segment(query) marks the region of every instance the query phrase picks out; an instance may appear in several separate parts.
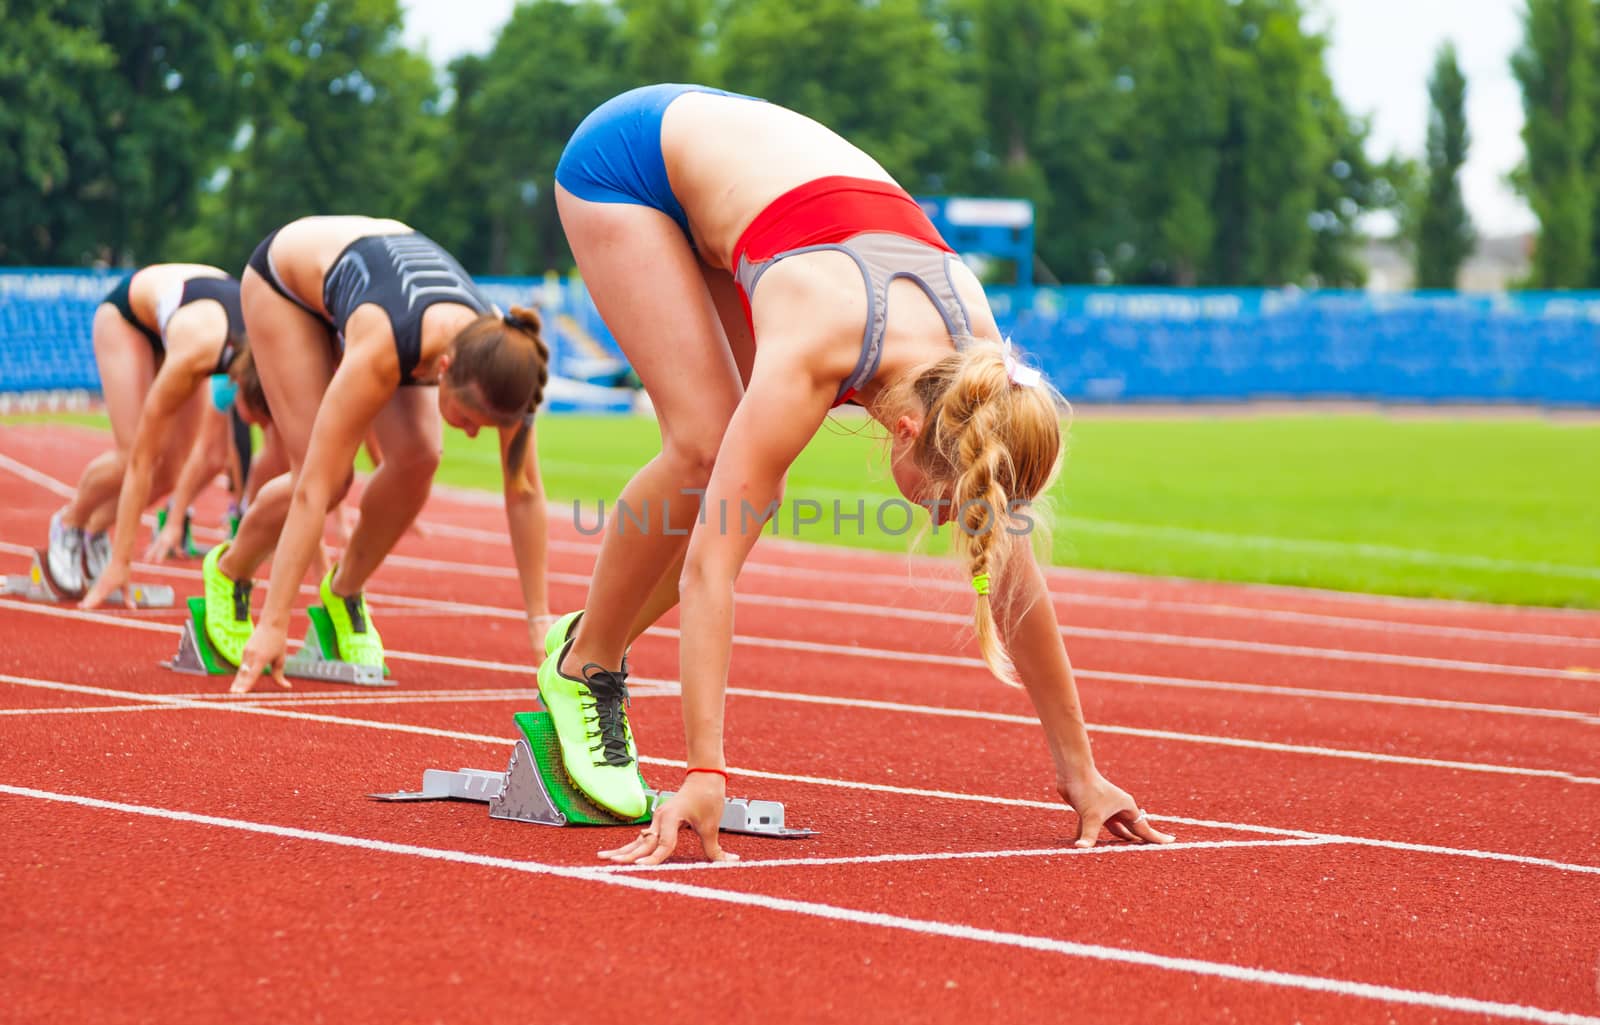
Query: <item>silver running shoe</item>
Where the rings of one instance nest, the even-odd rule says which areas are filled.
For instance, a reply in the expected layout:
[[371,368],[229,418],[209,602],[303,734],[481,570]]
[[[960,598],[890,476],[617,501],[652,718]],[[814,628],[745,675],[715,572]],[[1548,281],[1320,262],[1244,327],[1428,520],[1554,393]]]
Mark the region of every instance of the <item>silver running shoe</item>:
[[83,557],[84,585],[88,586],[98,579],[109,562],[111,555],[111,542],[107,532],[84,535]]
[[47,555],[45,568],[48,573],[53,588],[67,595],[81,594],[84,589],[83,565],[84,561],[84,539],[82,529],[61,524],[61,513],[57,512],[51,519]]

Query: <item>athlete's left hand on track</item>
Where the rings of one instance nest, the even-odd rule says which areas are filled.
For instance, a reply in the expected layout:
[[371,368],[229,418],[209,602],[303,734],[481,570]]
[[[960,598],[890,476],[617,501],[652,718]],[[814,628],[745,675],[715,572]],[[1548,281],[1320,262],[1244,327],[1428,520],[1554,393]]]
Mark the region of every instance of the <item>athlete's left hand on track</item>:
[[1131,796],[1091,768],[1089,774],[1078,778],[1058,780],[1058,790],[1065,801],[1080,815],[1080,831],[1075,846],[1082,848],[1094,847],[1102,827],[1119,839],[1135,842],[1164,844],[1173,842],[1175,837],[1156,830],[1150,823],[1146,814]]
[[680,826],[692,826],[709,860],[714,861],[737,861],[740,857],[719,847],[719,830],[725,803],[725,783],[719,775],[706,773],[695,773],[687,776],[681,790],[655,811],[651,821],[632,842],[620,848],[599,852],[600,857],[622,864],[656,865],[673,855],[678,842]]
[[240,664],[230,688],[231,693],[239,694],[251,691],[259,680],[269,673],[281,688],[290,689],[291,685],[283,674],[287,642],[285,630],[257,623],[242,653]]
[[113,560],[104,567],[101,574],[80,603],[79,607],[86,610],[95,609],[105,604],[113,591],[121,589],[124,606],[131,608],[135,608],[135,602],[130,588],[126,587],[130,573],[128,563]]

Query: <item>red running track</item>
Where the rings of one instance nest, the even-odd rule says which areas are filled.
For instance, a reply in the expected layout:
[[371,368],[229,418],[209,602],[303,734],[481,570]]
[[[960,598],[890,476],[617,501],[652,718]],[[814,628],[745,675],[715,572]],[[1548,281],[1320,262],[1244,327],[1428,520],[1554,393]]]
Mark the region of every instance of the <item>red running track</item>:
[[[226,698],[224,680],[179,676],[156,666],[175,646],[178,614],[50,610],[0,598],[0,936],[0,1021],[793,1021],[1600,1021],[1600,616],[1061,571],[1052,576],[1101,766],[1181,838],[1177,847],[1070,849],[1075,819],[1058,801],[1025,697],[988,679],[965,639],[962,583],[935,562],[764,542],[742,583],[728,722],[734,792],[783,800],[792,819],[823,831],[807,842],[728,839],[746,861],[716,868],[687,856],[653,871],[614,871],[592,857],[617,831],[554,830],[488,820],[482,805],[369,803],[365,792],[414,786],[426,766],[502,767],[514,712],[531,706],[531,656],[497,508],[480,497],[440,493],[370,588],[399,686],[381,693],[300,682],[293,692]],[[21,573],[61,492],[101,442],[91,431],[0,427],[0,570]],[[636,645],[634,718],[651,780],[670,786],[681,763],[673,620]],[[561,514],[552,551],[554,599],[578,604],[595,548]],[[140,577],[198,592],[197,565],[139,567]]]

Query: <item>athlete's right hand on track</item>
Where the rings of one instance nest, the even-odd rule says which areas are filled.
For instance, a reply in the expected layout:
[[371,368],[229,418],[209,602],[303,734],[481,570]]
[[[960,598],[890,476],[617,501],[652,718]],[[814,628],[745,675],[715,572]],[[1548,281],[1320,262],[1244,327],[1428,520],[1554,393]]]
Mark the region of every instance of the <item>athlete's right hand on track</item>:
[[240,694],[250,692],[261,678],[269,673],[281,688],[290,689],[291,685],[283,674],[286,652],[287,638],[285,629],[257,623],[241,655],[241,661],[230,689],[231,693]]
[[1080,831],[1074,846],[1082,848],[1094,847],[1102,827],[1119,839],[1135,842],[1164,844],[1173,842],[1175,837],[1156,830],[1149,822],[1146,814],[1132,797],[1092,768],[1087,773],[1076,778],[1059,777],[1057,787],[1062,797],[1080,816]]
[[126,562],[112,558],[104,568],[79,605],[80,609],[90,610],[98,608],[107,602],[113,592],[121,588],[123,604],[129,608],[135,608],[135,602],[131,589],[127,586],[131,570]]
[[681,825],[690,825],[693,829],[710,861],[737,861],[740,856],[720,849],[719,831],[725,804],[725,781],[714,773],[694,773],[687,776],[679,792],[663,805],[655,809],[652,820],[632,842],[620,848],[599,852],[600,857],[622,864],[656,865],[670,857],[676,849]]
[[174,551],[178,550],[183,541],[183,521],[178,519],[167,524],[152,540],[145,552],[143,558],[147,562],[161,562],[169,558]]

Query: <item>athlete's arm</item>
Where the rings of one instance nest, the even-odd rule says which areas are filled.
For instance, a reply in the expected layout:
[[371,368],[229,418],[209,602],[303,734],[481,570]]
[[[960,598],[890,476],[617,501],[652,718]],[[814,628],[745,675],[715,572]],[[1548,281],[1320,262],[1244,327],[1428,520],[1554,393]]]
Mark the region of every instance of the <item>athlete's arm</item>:
[[544,632],[550,624],[547,578],[547,513],[544,490],[538,468],[533,423],[529,417],[523,458],[519,466],[507,465],[509,448],[520,427],[501,428],[499,432],[506,518],[525,608],[531,640],[535,650],[542,653]]
[[1018,547],[991,594],[998,627],[1018,674],[1040,718],[1055,767],[1058,791],[1080,816],[1079,846],[1093,846],[1103,825],[1119,839],[1166,843],[1174,838],[1152,828],[1132,797],[1106,780],[1096,769],[1071,668],[1045,578],[1024,538],[1006,538]]
[[166,525],[144,554],[146,561],[160,561],[183,543],[183,527],[186,511],[193,500],[207,484],[229,465],[231,448],[227,413],[218,413],[209,403],[202,414],[201,430],[191,447],[168,499],[169,512]]
[[[215,345],[207,340],[217,338],[225,327],[225,315],[219,307],[215,311],[217,325],[211,325],[209,316],[184,317],[186,323],[166,340],[167,353],[143,404],[120,490],[110,561],[81,604],[83,608],[94,608],[104,603],[109,594],[126,583],[142,514],[150,498],[155,467],[163,448],[172,442],[168,431],[173,420],[206,379],[217,357]],[[123,587],[125,600],[132,601],[131,591]],[[198,309],[182,312],[202,314]],[[215,326],[216,333],[204,329]]]
[[[735,581],[769,514],[779,516],[785,473],[826,417],[838,386],[837,380],[820,379],[806,363],[804,342],[768,335],[759,351],[749,385],[728,426],[703,501],[704,514],[691,533],[680,583],[680,676],[689,768],[726,769],[723,745],[724,701],[733,637]],[[655,813],[654,837],[607,854],[616,860],[658,864],[675,850],[680,823],[693,825],[707,854],[715,860],[723,858],[717,837],[725,793],[723,777],[710,773],[687,774],[676,796]]]
[[347,336],[345,352],[318,407],[306,455],[295,482],[286,521],[275,549],[265,604],[242,657],[232,691],[248,691],[263,672],[269,671],[281,684],[289,618],[302,579],[316,552],[328,511],[350,475],[357,452],[373,420],[395,392],[398,370],[388,333],[375,331]]

